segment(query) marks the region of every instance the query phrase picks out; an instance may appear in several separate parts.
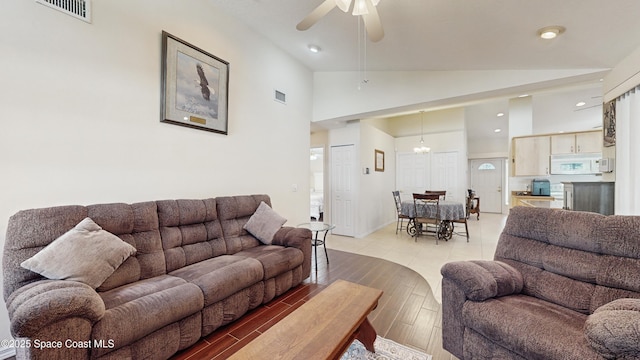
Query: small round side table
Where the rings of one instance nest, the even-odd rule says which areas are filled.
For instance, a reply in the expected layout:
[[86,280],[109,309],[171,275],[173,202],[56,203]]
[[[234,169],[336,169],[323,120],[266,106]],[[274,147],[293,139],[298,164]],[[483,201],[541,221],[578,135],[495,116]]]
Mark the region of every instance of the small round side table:
[[[318,246],[323,246],[324,248],[326,258],[328,264],[329,262],[328,254],[326,248],[326,239],[327,233],[331,230],[335,228],[335,225],[325,223],[321,222],[311,222],[307,223],[302,223],[296,227],[308,229],[314,233],[314,237],[312,240],[312,246],[314,247],[315,261],[315,267],[317,273],[317,250]],[[323,232],[325,233],[322,239],[318,239],[318,233]]]

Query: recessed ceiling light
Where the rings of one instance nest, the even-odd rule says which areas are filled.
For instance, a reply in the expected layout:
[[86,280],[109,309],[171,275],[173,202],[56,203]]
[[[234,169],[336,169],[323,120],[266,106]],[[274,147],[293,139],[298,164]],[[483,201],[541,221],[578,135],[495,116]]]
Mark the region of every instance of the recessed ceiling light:
[[579,107],[586,105],[586,103],[582,101],[579,102],[575,104],[577,105],[574,106]]
[[309,51],[314,52],[312,53],[317,53],[321,51],[321,48],[319,46],[315,45],[309,45],[308,47]]
[[560,26],[547,26],[549,27],[545,27],[538,30],[538,36],[543,39],[547,40],[556,38],[557,36],[561,34],[566,30],[564,27]]
[[497,128],[493,130],[495,131],[493,132],[497,133],[501,132],[501,129],[499,128]]
[[521,94],[523,95],[519,95],[518,98],[524,98],[529,96],[529,94]]
[[498,114],[497,112],[497,117],[501,117],[504,116],[504,113],[500,112]]

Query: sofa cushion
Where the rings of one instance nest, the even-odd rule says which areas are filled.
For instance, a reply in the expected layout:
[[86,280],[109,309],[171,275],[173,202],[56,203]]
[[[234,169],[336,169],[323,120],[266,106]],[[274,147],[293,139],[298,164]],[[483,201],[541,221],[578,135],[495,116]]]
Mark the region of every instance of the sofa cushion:
[[186,199],[157,201],[158,218],[166,262],[166,268],[168,272],[217,256],[226,254],[227,251],[220,224],[218,220],[216,200],[212,198],[201,200],[192,200]]
[[481,302],[466,301],[463,306],[462,318],[465,326],[474,330],[486,338],[528,359],[600,359],[599,355],[587,344],[583,330],[587,315],[532,297],[524,295],[514,295],[494,298]]
[[264,280],[269,279],[286,272],[292,270],[297,267],[302,265],[304,259],[303,252],[297,248],[272,245],[265,245],[263,246],[259,246],[242,251],[236,254],[238,256],[244,256],[256,259],[261,262],[264,272]]
[[243,195],[245,196],[217,197],[216,199],[218,215],[224,236],[228,256],[243,250],[260,245],[260,242],[243,227],[249,219],[255,212],[262,201],[271,207],[270,198],[266,195]]
[[100,356],[114,350],[124,347],[165,326],[185,318],[202,310],[204,306],[204,301],[202,293],[198,287],[181,279],[165,275],[138,281],[100,294],[105,303],[106,311],[104,317],[93,326],[92,340],[113,340],[114,349],[104,348],[92,349],[92,356]]
[[136,254],[125,261],[97,290],[104,291],[118,287],[139,280],[166,274],[164,254],[162,248],[158,226],[157,209],[154,201],[137,203],[129,205],[120,203],[108,204],[99,204],[87,206],[88,215],[105,230],[112,233],[136,248]]
[[136,249],[116,236],[104,230],[91,219],[87,217],[70,230],[55,240],[35,255],[21,263],[22,267],[40,274],[50,279],[79,281],[88,285],[95,289],[103,283],[128,257],[136,253]]
[[271,244],[276,233],[284,224],[287,220],[277,213],[263,201],[262,201],[254,213],[243,227],[245,229],[263,243],[269,245]]
[[204,295],[205,306],[208,306],[229,296],[243,289],[262,281],[264,274],[263,266],[258,260],[244,257],[229,255],[223,255],[217,257],[199,262],[171,272],[169,275],[183,279],[198,286]]

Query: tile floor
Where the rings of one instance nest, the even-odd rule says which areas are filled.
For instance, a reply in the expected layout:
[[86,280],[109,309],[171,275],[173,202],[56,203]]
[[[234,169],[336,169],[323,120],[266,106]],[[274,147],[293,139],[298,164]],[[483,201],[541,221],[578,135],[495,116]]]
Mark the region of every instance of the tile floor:
[[[431,287],[435,298],[441,303],[441,281],[440,268],[447,262],[462,260],[492,260],[499,236],[503,228],[507,216],[502,214],[482,213],[478,221],[474,215],[468,221],[470,237],[468,243],[464,234],[464,224],[455,224],[455,232],[462,232],[462,235],[454,235],[452,239],[448,241],[440,240],[438,246],[433,236],[422,236],[415,241],[405,230],[395,233],[396,223],[390,224],[379,230],[363,238],[356,238],[327,234],[327,248],[381,258],[401,264],[415,271],[424,277]],[[319,257],[324,255],[320,249]]]

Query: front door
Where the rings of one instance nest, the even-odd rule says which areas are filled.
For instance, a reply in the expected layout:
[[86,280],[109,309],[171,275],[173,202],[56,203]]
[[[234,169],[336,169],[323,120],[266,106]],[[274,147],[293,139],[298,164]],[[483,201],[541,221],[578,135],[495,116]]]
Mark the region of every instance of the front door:
[[475,159],[470,161],[470,183],[471,189],[475,190],[476,194],[480,199],[481,204],[480,208],[481,212],[498,213],[502,213],[502,207],[504,203],[503,183],[504,175],[503,169],[504,159]]

